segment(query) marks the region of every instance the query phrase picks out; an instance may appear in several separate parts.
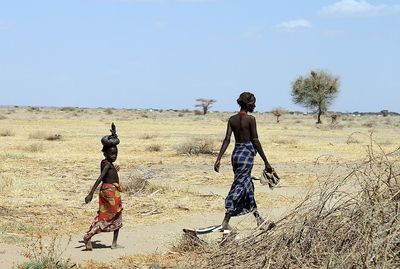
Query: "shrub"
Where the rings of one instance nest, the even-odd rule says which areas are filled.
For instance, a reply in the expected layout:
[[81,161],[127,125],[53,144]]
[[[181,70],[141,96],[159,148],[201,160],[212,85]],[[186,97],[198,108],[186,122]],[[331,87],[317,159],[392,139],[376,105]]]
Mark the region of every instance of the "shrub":
[[201,154],[211,154],[213,153],[215,149],[215,145],[213,140],[206,138],[195,138],[180,145],[176,146],[176,149],[178,153],[183,154],[187,154],[192,155],[192,154],[196,155]]
[[[29,261],[19,265],[18,266],[19,269],[64,269],[77,268],[76,264],[71,262],[69,259],[65,259],[61,258],[63,252],[64,251],[60,249],[61,241],[54,237],[46,244],[43,241],[42,237],[40,237],[28,244],[24,253],[23,254]],[[68,245],[71,240],[69,237]]]
[[43,145],[38,143],[34,143],[36,144],[32,144],[26,147],[25,149],[30,152],[34,153],[39,152],[43,152]]
[[4,191],[8,190],[12,187],[14,182],[13,178],[4,174],[0,174],[0,193],[4,192]]
[[107,108],[103,110],[105,111],[104,112],[109,115],[113,114],[113,110],[111,108]]
[[32,112],[39,112],[42,110],[38,107],[29,107],[27,110],[27,111]]
[[69,112],[77,110],[73,107],[63,107],[59,110],[62,111],[68,112],[69,110]]
[[52,141],[57,140],[61,140],[62,138],[63,137],[59,134],[49,134],[43,131],[37,131],[29,134],[29,138],[33,139],[46,140]]
[[135,169],[130,173],[130,174],[127,179],[124,183],[124,192],[130,195],[135,195],[145,193],[152,193],[155,191],[159,190],[163,190],[166,188],[164,187],[158,187],[151,184],[150,184],[149,180],[152,176],[151,172],[147,170]]
[[375,123],[373,122],[366,122],[368,123],[363,123],[362,126],[366,127],[371,128],[375,126]]
[[63,137],[59,134],[56,134],[52,135],[48,135],[46,138],[46,140],[52,141],[57,140],[61,140],[62,138]]
[[141,139],[147,140],[152,139],[156,137],[154,134],[144,134],[139,137]]
[[7,136],[13,136],[16,134],[11,130],[0,130],[0,136],[6,137]]
[[148,151],[153,152],[157,152],[161,151],[161,146],[158,144],[154,144],[147,147],[147,149]]

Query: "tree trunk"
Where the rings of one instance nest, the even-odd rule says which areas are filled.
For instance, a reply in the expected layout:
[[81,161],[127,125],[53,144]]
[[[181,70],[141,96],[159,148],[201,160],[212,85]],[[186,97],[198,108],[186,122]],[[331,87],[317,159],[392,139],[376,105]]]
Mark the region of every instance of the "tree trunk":
[[203,106],[203,115],[206,115],[207,113],[208,107],[207,106]]
[[322,122],[320,118],[322,113],[321,108],[320,109],[319,107],[318,112],[317,124],[322,124]]

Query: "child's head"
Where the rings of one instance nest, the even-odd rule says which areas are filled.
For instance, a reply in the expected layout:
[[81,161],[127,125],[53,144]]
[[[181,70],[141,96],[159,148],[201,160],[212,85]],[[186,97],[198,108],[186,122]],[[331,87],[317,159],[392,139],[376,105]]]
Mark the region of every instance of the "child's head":
[[255,104],[256,100],[255,96],[252,93],[248,92],[242,92],[237,100],[237,103],[240,105],[241,109],[244,109],[249,112],[253,112],[256,106]]
[[118,153],[118,149],[117,146],[107,146],[109,147],[104,146],[103,147],[102,151],[105,158],[111,163],[116,161]]
[[111,128],[111,135],[105,136],[101,139],[101,141],[103,145],[102,151],[105,157],[108,161],[113,162],[117,159],[118,151],[117,146],[120,142],[116,133],[116,128],[114,124],[115,123],[112,123]]

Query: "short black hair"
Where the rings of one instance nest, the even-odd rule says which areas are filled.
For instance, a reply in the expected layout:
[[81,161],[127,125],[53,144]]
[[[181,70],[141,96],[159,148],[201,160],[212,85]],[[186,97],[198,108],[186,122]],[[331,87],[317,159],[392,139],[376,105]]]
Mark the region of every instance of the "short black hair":
[[256,100],[255,95],[249,92],[243,92],[243,94],[242,92],[237,100],[237,102],[241,108],[243,108],[247,109],[248,104],[250,103],[254,103]]
[[118,149],[116,145],[105,145],[103,146],[101,151],[104,153],[107,153],[105,152],[111,148],[116,147],[114,148]]

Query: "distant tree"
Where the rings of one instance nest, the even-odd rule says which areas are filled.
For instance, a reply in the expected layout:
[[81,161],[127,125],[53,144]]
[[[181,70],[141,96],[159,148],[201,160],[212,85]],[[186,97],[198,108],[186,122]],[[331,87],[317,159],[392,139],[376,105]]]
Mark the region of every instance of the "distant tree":
[[336,114],[332,114],[331,117],[331,122],[332,124],[336,124],[337,122],[338,115]]
[[195,107],[202,107],[203,111],[203,115],[207,114],[208,111],[211,107],[216,101],[215,99],[199,98],[195,100],[200,103],[198,104],[196,104]]
[[282,116],[286,111],[282,108],[278,108],[280,107],[276,108],[275,108],[271,110],[271,112],[276,118],[276,123],[279,123],[279,119],[281,115]]
[[321,70],[322,71],[311,71],[309,75],[305,77],[301,76],[299,77],[293,82],[291,95],[294,103],[301,104],[306,107],[312,109],[318,113],[318,117],[317,124],[322,123],[320,116],[325,113],[330,105],[331,105],[337,96],[339,91],[340,82],[338,76],[334,76],[329,73],[325,71]]
[[385,109],[383,110],[380,111],[380,112],[383,117],[387,117],[389,115],[389,111]]

